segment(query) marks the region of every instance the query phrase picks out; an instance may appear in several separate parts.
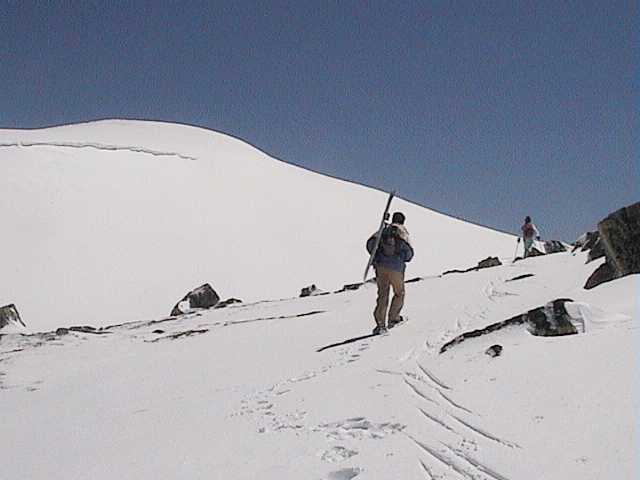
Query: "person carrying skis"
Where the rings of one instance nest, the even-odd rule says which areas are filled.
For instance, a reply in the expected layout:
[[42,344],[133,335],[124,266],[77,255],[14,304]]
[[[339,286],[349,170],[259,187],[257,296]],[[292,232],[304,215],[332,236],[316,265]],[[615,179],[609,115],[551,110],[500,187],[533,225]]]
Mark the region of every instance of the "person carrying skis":
[[[404,225],[405,217],[401,212],[395,212],[392,217],[392,223],[384,227],[381,234],[379,245],[374,257],[373,264],[376,274],[376,280],[378,289],[376,306],[373,314],[376,324],[372,334],[378,334],[386,332],[387,328],[391,328],[404,319],[399,315],[404,303],[405,292],[404,275],[406,265],[413,257],[414,251],[410,243],[408,231]],[[378,231],[368,239],[366,245],[367,251],[372,254],[375,247]],[[393,290],[394,294],[388,313],[388,323],[385,322],[389,300],[389,294],[390,286]]]
[[[533,224],[530,216],[526,216],[524,223],[521,228],[522,234],[522,238],[524,245],[524,253],[523,258],[527,258],[533,246],[534,239],[540,240],[539,232],[535,225]],[[520,238],[518,238],[518,243],[520,242]]]

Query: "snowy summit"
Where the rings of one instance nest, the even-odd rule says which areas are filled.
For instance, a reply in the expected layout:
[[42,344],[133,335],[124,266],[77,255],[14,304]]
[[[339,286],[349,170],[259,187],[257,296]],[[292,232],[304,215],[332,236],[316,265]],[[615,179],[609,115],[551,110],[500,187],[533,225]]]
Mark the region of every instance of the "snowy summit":
[[[97,326],[165,315],[185,292],[208,281],[221,296],[239,298],[246,301],[296,296],[302,287],[312,284],[330,291],[361,279],[367,256],[363,244],[376,227],[387,195],[383,192],[323,176],[274,159],[246,143],[226,135],[194,127],[155,122],[103,121],[41,130],[0,130],[1,175],[8,180],[0,205],[0,216],[7,226],[0,261],[8,275],[0,278],[0,291],[6,301],[16,303],[26,324],[36,331],[85,322]],[[393,207],[407,212],[413,237],[423,245],[410,270],[419,274],[439,273],[447,267],[465,266],[489,255],[513,255],[514,237],[457,220],[396,198]]]
[[[0,408],[4,414],[0,448],[5,454],[2,479],[264,479],[363,480],[367,479],[500,480],[634,479],[638,477],[638,274],[630,275],[584,290],[585,282],[604,260],[587,261],[588,252],[576,250],[513,261],[516,237],[449,217],[398,198],[391,209],[404,211],[416,257],[408,264],[404,322],[385,335],[371,337],[376,290],[373,283],[342,291],[342,286],[360,281],[367,258],[364,242],[377,227],[387,194],[287,165],[234,138],[198,128],[152,122],[106,121],[32,131],[0,130],[0,164],[6,183],[0,210],[5,223],[0,305],[14,304],[26,326],[0,330]],[[237,297],[243,302],[171,316],[170,310],[190,289],[209,282],[222,299]],[[541,336],[532,318],[549,314],[555,323],[555,305],[561,305],[569,335]],[[297,297],[301,289],[313,283],[325,294]],[[499,259],[494,266],[469,270],[490,255]]]

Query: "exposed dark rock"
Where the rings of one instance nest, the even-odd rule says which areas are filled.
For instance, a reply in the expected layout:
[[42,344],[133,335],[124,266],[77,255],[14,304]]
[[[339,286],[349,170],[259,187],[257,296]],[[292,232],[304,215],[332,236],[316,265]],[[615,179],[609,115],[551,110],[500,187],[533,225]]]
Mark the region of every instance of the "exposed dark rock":
[[588,233],[590,232],[586,232],[578,237],[572,244],[572,248],[571,252],[573,253],[574,252],[580,248],[583,247],[586,242]]
[[442,273],[441,276],[443,276],[454,273],[466,273],[470,271],[476,270],[476,267],[471,268],[466,270],[462,270],[456,269],[448,270]]
[[487,257],[486,259],[479,261],[477,266],[469,268],[464,270],[454,269],[445,271],[440,275],[442,276],[454,273],[467,273],[473,271],[477,271],[481,269],[493,267],[502,265],[498,257]]
[[[534,247],[532,247],[529,251],[529,252],[526,258],[542,256],[546,254],[542,252]],[[524,257],[517,256],[513,261],[513,263],[523,260],[524,260]]]
[[495,344],[488,348],[484,353],[492,357],[496,357],[501,355],[503,348],[500,344]]
[[276,320],[298,318],[320,314],[327,312],[323,310],[315,310],[313,311],[307,312],[291,315],[286,315],[267,317],[256,318],[252,319],[240,320],[229,321],[224,323],[224,326],[235,325],[241,325],[250,323],[270,321]]
[[480,261],[477,266],[477,269],[481,269],[493,267],[502,265],[498,257],[488,257],[485,259]]
[[153,340],[145,341],[149,343],[153,343],[164,340],[173,340],[181,338],[186,337],[203,334],[209,331],[208,329],[192,329],[194,330],[189,330],[181,332],[176,333],[162,337],[157,338]]
[[548,254],[566,252],[567,250],[565,246],[562,242],[555,240],[549,240],[544,242],[545,253]]
[[311,286],[303,287],[299,296],[302,297],[306,297],[314,295],[316,295],[321,292],[314,283]]
[[542,252],[541,251],[534,247],[532,247],[529,252],[527,256],[527,258],[532,257],[542,256],[546,254]]
[[191,309],[200,308],[205,309],[213,307],[219,302],[220,298],[211,286],[207,283],[189,292],[175,305],[170,314],[172,316],[177,316],[186,313],[181,310],[180,305],[182,302],[189,301],[189,305]]
[[505,282],[509,282],[516,281],[531,277],[536,276],[533,274],[527,273],[529,274],[524,274],[514,277],[510,279],[505,280]]
[[[349,284],[345,284],[341,289],[333,293],[339,293],[347,291],[353,291],[357,290],[365,284],[361,282],[357,283]],[[373,282],[376,282],[375,278],[372,278]],[[366,281],[369,282],[371,281]]]
[[152,333],[157,334],[163,334],[164,332],[164,330],[158,329],[155,330],[154,329]]
[[598,224],[598,228],[605,252],[607,258],[615,270],[618,277],[636,273],[640,273],[640,202],[621,209],[611,214]]
[[72,326],[67,329],[70,331],[78,332],[83,333],[96,334],[98,335],[103,334],[107,334],[111,333],[101,328],[99,329],[94,328],[96,327],[88,326]]
[[230,298],[228,299],[223,301],[216,304],[214,308],[218,309],[220,308],[224,308],[228,306],[233,304],[242,303],[242,300],[235,298]]
[[405,284],[409,283],[413,283],[418,282],[423,280],[423,278],[421,277],[416,277],[405,281]]
[[616,278],[614,268],[606,261],[597,268],[587,280],[584,286],[587,290],[606,282],[610,281]]
[[537,336],[543,336],[566,335],[579,333],[570,321],[570,317],[565,309],[564,304],[573,300],[564,298],[555,300],[542,307],[531,310],[526,313],[515,316],[503,321],[489,325],[483,328],[463,333],[445,344],[440,348],[440,353],[444,353],[445,351],[469,338],[485,335],[507,327],[518,325],[527,324],[529,332]]
[[527,312],[528,329],[533,335],[540,336],[555,336],[577,334],[577,330],[571,322],[571,318],[568,314],[565,308],[565,303],[573,300],[564,298],[566,299],[558,299],[543,306]]
[[605,256],[605,252],[603,243],[600,237],[595,241],[592,247],[589,251],[587,262],[588,263],[597,259],[601,258]]
[[69,330],[70,329],[61,327],[61,328],[56,329],[55,333],[57,336],[61,336],[65,335],[69,333]]
[[27,327],[21,319],[16,307],[13,303],[0,308],[0,329],[1,329],[8,325],[13,324],[25,327]]
[[69,330],[75,331],[86,332],[93,332],[97,330],[95,327],[89,325],[86,325],[82,326],[75,326],[69,327]]
[[506,320],[492,324],[484,328],[466,332],[456,337],[442,346],[439,353],[444,353],[445,351],[469,338],[472,338],[480,336],[514,325],[520,325],[526,322],[527,319],[526,314],[521,314]]
[[587,232],[586,234],[586,238],[582,246],[581,251],[587,251],[592,249],[600,239],[600,235],[598,231],[594,231],[592,232]]
[[599,222],[598,229],[601,244],[605,253],[606,263],[600,266],[587,281],[585,285],[586,290],[604,282],[631,274],[640,273],[640,201],[629,206],[618,210]]

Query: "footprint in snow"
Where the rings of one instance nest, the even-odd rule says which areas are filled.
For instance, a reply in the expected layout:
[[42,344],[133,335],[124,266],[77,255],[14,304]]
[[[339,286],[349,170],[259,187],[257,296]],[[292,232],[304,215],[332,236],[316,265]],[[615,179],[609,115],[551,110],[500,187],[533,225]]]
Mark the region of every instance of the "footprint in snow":
[[352,457],[358,454],[358,452],[347,448],[342,446],[335,446],[330,449],[322,452],[321,456],[321,460],[326,462],[333,463],[337,463]]
[[327,480],[349,480],[355,477],[361,473],[362,469],[358,467],[349,468],[343,469],[329,473]]
[[335,440],[364,439],[381,439],[388,435],[391,435],[402,431],[407,426],[397,423],[385,423],[375,424],[363,417],[355,417],[338,422],[321,424],[313,430],[316,431],[324,431],[327,437]]

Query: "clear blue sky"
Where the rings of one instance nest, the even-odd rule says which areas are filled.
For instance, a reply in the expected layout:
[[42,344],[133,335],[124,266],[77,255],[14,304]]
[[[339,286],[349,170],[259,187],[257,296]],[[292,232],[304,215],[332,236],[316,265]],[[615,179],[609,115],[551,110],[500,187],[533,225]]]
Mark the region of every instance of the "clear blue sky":
[[530,214],[546,238],[572,240],[612,210],[638,200],[638,1],[369,1],[195,1],[33,2],[24,0],[0,2],[0,128],[29,128],[107,118],[143,118],[199,125],[238,136],[280,159],[321,172],[387,190],[397,189],[401,196],[431,208],[496,228],[516,232],[524,216]]

